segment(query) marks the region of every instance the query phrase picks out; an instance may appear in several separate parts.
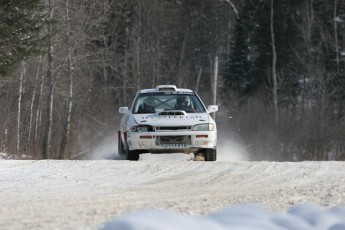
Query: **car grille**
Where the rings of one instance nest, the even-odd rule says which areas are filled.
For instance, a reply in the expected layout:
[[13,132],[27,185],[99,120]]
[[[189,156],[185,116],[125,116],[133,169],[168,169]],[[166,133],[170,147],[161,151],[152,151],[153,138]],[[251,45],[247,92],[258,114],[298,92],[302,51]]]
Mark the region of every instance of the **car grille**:
[[183,135],[185,136],[157,136],[156,141],[156,143],[157,145],[162,144],[191,144],[191,136],[187,135]]

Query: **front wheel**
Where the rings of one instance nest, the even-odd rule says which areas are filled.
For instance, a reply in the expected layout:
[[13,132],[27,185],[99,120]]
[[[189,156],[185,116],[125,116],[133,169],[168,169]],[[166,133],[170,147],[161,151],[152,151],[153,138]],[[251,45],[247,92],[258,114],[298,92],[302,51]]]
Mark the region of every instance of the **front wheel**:
[[139,154],[142,152],[139,150],[129,150],[128,144],[126,144],[126,150],[125,148],[126,155],[126,159],[132,161],[138,161],[139,159]]
[[126,153],[126,151],[124,145],[122,141],[121,135],[121,131],[118,131],[118,155],[125,155]]
[[216,161],[217,157],[217,153],[216,149],[203,149],[203,152],[202,150],[204,157],[205,161]]
[[140,160],[139,159],[139,155],[141,152],[137,150],[128,150],[127,153],[127,160],[136,161]]
[[118,155],[125,155],[125,151],[124,146],[121,140],[121,138],[118,143]]

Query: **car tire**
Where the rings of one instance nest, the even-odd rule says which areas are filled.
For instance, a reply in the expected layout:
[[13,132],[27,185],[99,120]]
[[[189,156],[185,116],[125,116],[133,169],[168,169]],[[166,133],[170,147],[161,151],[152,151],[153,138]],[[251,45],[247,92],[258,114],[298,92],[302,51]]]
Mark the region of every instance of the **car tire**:
[[141,152],[137,150],[128,150],[127,153],[127,160],[134,161],[138,161],[139,159],[139,155]]
[[125,151],[126,155],[126,159],[132,161],[138,161],[139,159],[139,154],[142,152],[139,150],[129,150],[129,147],[127,143],[126,142],[126,147]]
[[217,154],[216,149],[203,149],[203,153],[205,161],[216,161],[217,157]]
[[120,138],[118,145],[118,155],[125,155],[125,151],[124,146]]

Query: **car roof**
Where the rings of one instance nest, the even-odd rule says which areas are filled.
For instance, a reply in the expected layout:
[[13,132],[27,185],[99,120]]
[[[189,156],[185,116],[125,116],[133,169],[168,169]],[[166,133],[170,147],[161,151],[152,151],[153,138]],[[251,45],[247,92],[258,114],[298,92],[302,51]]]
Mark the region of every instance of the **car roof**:
[[194,92],[190,89],[178,88],[174,85],[159,85],[155,87],[157,88],[147,89],[143,89],[139,91],[139,93],[143,93],[160,92]]

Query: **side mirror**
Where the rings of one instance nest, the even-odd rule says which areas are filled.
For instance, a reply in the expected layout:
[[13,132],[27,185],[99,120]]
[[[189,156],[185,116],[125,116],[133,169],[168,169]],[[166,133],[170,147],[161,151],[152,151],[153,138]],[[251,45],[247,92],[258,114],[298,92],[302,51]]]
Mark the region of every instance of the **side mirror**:
[[119,113],[124,114],[129,114],[129,110],[128,107],[120,107],[119,109]]
[[216,105],[209,105],[208,108],[208,113],[211,113],[219,111],[218,110],[218,106]]

